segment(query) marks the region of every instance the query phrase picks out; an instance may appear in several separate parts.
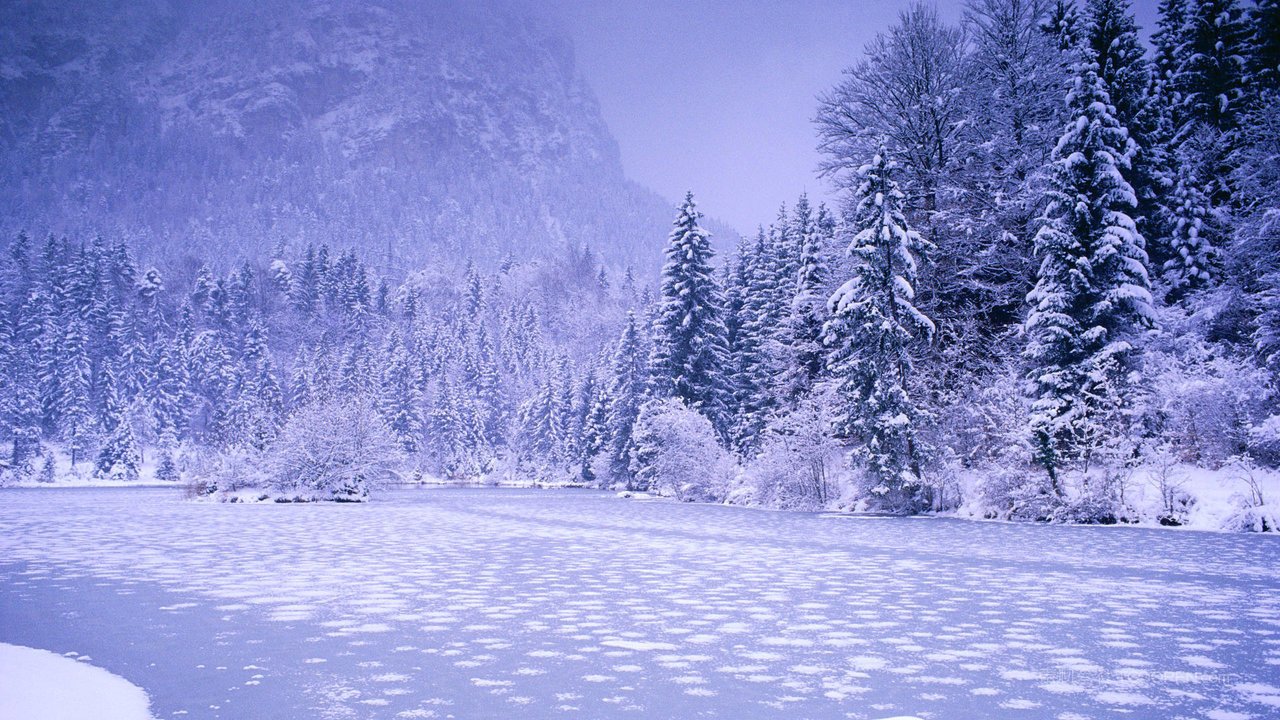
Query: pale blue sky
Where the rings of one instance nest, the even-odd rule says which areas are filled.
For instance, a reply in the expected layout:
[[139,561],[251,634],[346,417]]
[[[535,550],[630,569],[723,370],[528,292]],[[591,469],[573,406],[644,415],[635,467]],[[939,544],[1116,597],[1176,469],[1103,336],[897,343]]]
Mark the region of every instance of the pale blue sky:
[[[773,219],[779,202],[792,201],[803,190],[820,199],[829,192],[813,171],[818,161],[811,122],[818,94],[839,82],[842,69],[859,60],[865,43],[892,24],[907,0],[793,0],[789,2],[713,0],[551,0],[575,40],[578,62],[600,100],[606,121],[620,144],[624,166],[631,177],[673,200],[692,187],[703,209],[746,234]],[[1137,0],[1139,22],[1148,33],[1155,20],[1156,0]],[[959,21],[962,4],[957,0],[942,0],[937,4],[944,20]]]

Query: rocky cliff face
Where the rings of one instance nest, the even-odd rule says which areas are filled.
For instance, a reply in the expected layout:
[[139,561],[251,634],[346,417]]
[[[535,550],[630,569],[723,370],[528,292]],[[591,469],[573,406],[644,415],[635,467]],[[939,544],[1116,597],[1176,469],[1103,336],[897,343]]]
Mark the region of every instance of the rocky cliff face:
[[617,151],[592,94],[575,67],[572,46],[553,26],[498,3],[395,0],[220,0],[197,3],[128,0],[34,1],[0,6],[0,179],[0,228],[7,237],[24,228],[37,232],[126,234],[158,256],[180,255],[196,247],[213,256],[258,255],[276,246],[319,242],[356,247],[392,266],[434,259],[538,257],[589,244],[614,262],[655,262],[671,216],[667,203],[624,178]]

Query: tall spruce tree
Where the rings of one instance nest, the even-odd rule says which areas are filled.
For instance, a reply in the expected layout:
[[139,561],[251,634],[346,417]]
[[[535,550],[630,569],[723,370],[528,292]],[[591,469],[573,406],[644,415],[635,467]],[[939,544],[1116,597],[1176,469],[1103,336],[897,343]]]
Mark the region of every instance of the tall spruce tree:
[[60,435],[66,441],[73,467],[83,459],[89,448],[93,428],[91,363],[87,353],[87,342],[82,322],[74,317],[67,325],[59,350],[61,357],[58,403],[56,410]]
[[606,422],[609,444],[610,474],[614,482],[624,482],[628,489],[632,489],[631,461],[634,447],[632,439],[633,430],[644,396],[648,371],[643,344],[634,311],[628,311],[626,323],[613,355],[611,369],[611,381],[607,393],[609,403]]
[[421,408],[422,394],[417,376],[398,334],[393,331],[388,337],[384,353],[383,367],[377,400],[377,406],[384,420],[404,451],[414,454],[419,448],[419,442],[423,428],[423,421]]
[[914,511],[926,506],[930,498],[921,476],[921,450],[917,438],[920,413],[911,397],[912,342],[932,337],[935,324],[914,305],[918,254],[930,245],[909,227],[904,212],[904,196],[895,179],[896,166],[883,149],[858,171],[862,181],[855,194],[847,228],[851,236],[848,248],[855,274],[828,299],[831,318],[825,326],[825,340],[833,349],[829,367],[842,404],[835,422],[838,434],[859,441],[859,450],[874,481],[872,491],[883,507],[898,511]]
[[1280,0],[1255,0],[1255,4],[1249,13],[1250,33],[1250,49],[1249,66],[1250,76],[1257,92],[1280,91]]
[[104,401],[102,425],[104,440],[97,457],[95,475],[101,478],[129,481],[138,479],[141,465],[141,457],[131,421],[128,401],[121,391],[113,369],[108,365],[104,373]]
[[1048,471],[1053,493],[1059,493],[1058,469],[1082,454],[1099,431],[1103,413],[1128,402],[1126,384],[1140,352],[1134,335],[1142,326],[1154,323],[1143,239],[1129,213],[1137,206],[1133,190],[1124,176],[1134,149],[1126,130],[1118,123],[1089,52],[1076,66],[1067,104],[1071,118],[1054,150],[1050,171],[1049,204],[1035,242],[1040,264],[1036,285],[1027,299],[1031,307],[1023,329],[1028,341],[1024,352],[1033,399],[1032,427],[1037,439],[1038,460]]
[[1098,66],[1100,79],[1108,91],[1116,119],[1127,130],[1134,143],[1134,153],[1130,161],[1129,179],[1138,201],[1135,219],[1141,229],[1147,229],[1160,215],[1164,163],[1161,150],[1155,147],[1159,126],[1159,112],[1152,97],[1152,72],[1145,55],[1129,0],[1088,0],[1086,11],[1087,45]]
[[1170,235],[1167,241],[1171,256],[1163,263],[1163,276],[1170,288],[1171,299],[1183,298],[1187,292],[1207,286],[1212,282],[1217,251],[1214,242],[1219,224],[1211,205],[1195,175],[1195,171],[1190,163],[1183,163],[1178,166],[1173,188],[1166,202],[1170,223]]
[[797,275],[794,292],[779,332],[780,343],[786,356],[781,375],[781,397],[792,406],[809,392],[823,370],[825,362],[825,352],[822,346],[822,329],[827,317],[827,312],[824,292],[830,272],[827,261],[829,235],[814,216],[807,196],[802,195],[796,205],[793,216],[793,231],[798,238],[799,252]]
[[653,354],[650,366],[652,394],[658,397],[677,397],[709,418],[723,438],[728,436],[730,421],[727,411],[730,401],[728,381],[726,375],[728,356],[723,310],[723,295],[714,275],[711,263],[714,253],[709,241],[709,235],[699,224],[701,217],[690,191],[681,205],[667,244],[665,265],[662,272],[661,293],[653,331]]
[[1185,114],[1180,134],[1184,137],[1194,131],[1186,123],[1203,123],[1220,134],[1226,134],[1237,129],[1245,106],[1249,29],[1243,18],[1243,13],[1236,0],[1200,0],[1191,3],[1182,37],[1183,43],[1178,52],[1180,63],[1175,79]]

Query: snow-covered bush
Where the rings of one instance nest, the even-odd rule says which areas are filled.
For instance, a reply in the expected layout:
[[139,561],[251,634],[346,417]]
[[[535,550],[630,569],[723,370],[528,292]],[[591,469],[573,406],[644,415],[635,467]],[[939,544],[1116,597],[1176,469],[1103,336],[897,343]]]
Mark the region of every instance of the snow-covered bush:
[[827,403],[814,399],[792,412],[776,420],[767,427],[761,452],[748,464],[743,474],[744,501],[765,506],[787,509],[810,510],[821,509],[840,495],[833,475],[842,462],[842,446],[830,435],[830,414],[826,411]]
[[1263,491],[1262,478],[1264,472],[1250,456],[1243,455],[1232,459],[1231,465],[1232,475],[1243,488],[1243,492],[1232,496],[1238,509],[1225,520],[1224,529],[1248,532],[1280,532],[1280,505],[1269,505]]
[[1269,373],[1250,360],[1233,353],[1226,346],[1207,341],[1205,337],[1221,308],[1210,306],[1190,318],[1170,309],[1160,316],[1166,330],[1154,337],[1146,352],[1145,369],[1149,390],[1144,409],[1146,432],[1167,439],[1182,461],[1210,468],[1223,467],[1233,456],[1246,451],[1265,452],[1271,445],[1271,438],[1264,432],[1251,434],[1251,429],[1262,426],[1268,415],[1271,387]]
[[632,463],[638,488],[671,496],[683,501],[717,502],[724,499],[735,468],[731,456],[719,445],[714,428],[706,417],[674,398],[647,402],[642,408],[635,424],[633,438],[635,446]]
[[977,486],[978,502],[982,515],[989,518],[1043,521],[1051,520],[1062,505],[1061,497],[1053,492],[1049,480],[1042,471],[1025,464],[1021,467],[1001,464],[987,464],[979,470]]
[[196,459],[192,480],[187,485],[188,497],[197,497],[219,491],[227,494],[246,489],[260,489],[271,483],[268,473],[269,459],[264,453],[242,446],[235,446],[219,452],[206,452]]
[[1171,447],[1165,442],[1146,452],[1146,462],[1147,482],[1156,492],[1159,504],[1157,520],[1161,525],[1172,526],[1185,525],[1196,500],[1185,489],[1189,481],[1187,474],[1180,466],[1176,455]]
[[272,488],[278,492],[308,499],[332,499],[342,501],[364,501],[372,489],[395,476],[396,467],[403,458],[400,446],[370,402],[358,398],[346,398],[336,401],[315,403],[300,410],[287,422],[276,440],[268,450],[265,465]]

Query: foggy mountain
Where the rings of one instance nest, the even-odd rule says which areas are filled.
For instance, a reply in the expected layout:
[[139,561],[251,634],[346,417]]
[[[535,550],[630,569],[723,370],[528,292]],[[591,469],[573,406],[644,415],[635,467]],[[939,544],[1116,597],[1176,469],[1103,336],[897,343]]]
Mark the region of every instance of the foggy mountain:
[[586,244],[617,265],[655,266],[674,206],[624,177],[618,148],[576,66],[571,43],[552,23],[497,3],[451,4],[403,0],[308,2],[228,0],[192,4],[103,0],[73,3],[39,0],[0,6],[0,183],[0,229],[7,241],[18,231],[119,235],[157,259],[177,260],[192,253],[223,261],[316,242],[359,249],[370,262],[393,271],[434,259],[472,258],[488,266],[505,256],[546,257]]

